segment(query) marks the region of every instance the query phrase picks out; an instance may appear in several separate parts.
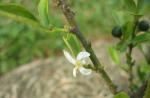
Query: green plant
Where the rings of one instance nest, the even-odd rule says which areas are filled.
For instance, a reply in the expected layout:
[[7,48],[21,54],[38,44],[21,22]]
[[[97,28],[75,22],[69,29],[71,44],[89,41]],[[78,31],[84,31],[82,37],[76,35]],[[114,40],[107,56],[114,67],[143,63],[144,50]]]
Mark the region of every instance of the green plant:
[[[0,56],[0,60],[1,66],[0,74],[4,74],[9,71],[19,66],[41,58],[47,58],[52,56],[59,55],[61,50],[64,48],[64,42],[62,42],[62,38],[60,37],[65,34],[63,33],[58,32],[54,33],[47,33],[37,27],[37,28],[33,26],[21,24],[20,23],[19,21],[15,22],[8,18],[6,18],[11,16],[4,17],[0,15],[0,52],[1,50]],[[91,0],[78,0],[76,1],[70,1],[71,5],[76,11],[78,15],[76,17],[79,24],[80,28],[83,32],[85,32],[86,37],[93,38],[97,37],[100,38],[96,35],[103,34],[101,35],[107,34],[105,35],[109,34],[108,31],[110,31],[110,27],[114,24],[112,17],[110,15],[112,5],[111,4],[112,1],[108,1],[94,0],[91,3]],[[39,15],[37,11],[38,11],[37,7],[39,6],[39,0],[32,0],[32,2],[29,1],[31,0],[1,0],[0,3],[1,4],[5,3],[10,4],[15,4],[23,6],[29,8],[23,8],[31,11],[35,18],[39,20],[44,27],[47,27],[42,21],[41,15]],[[48,27],[59,27],[61,28],[63,27],[63,23],[62,19],[63,17],[59,11],[59,9],[55,6],[55,2],[52,1],[54,0],[49,0],[48,13],[48,19],[50,19],[50,23]],[[106,20],[104,20],[102,15],[105,15]],[[30,55],[26,55],[29,51],[31,52]],[[8,45],[7,46],[8,43],[13,43]],[[28,46],[25,49],[24,46]],[[54,44],[49,44],[53,42]],[[84,4],[86,1],[86,5]],[[100,2],[100,4],[98,3],[96,2]],[[19,57],[16,59],[14,58]],[[102,10],[105,9],[105,11]],[[18,51],[16,52],[13,51]]]
[[[137,29],[139,21],[144,15],[148,14],[149,10],[150,1],[148,0],[123,0],[119,2],[116,2],[116,0],[112,1],[113,4],[119,4],[124,6],[121,8],[121,12],[113,11],[112,11],[117,25],[117,23],[122,26],[118,28],[114,30],[113,29],[113,34],[116,37],[121,37],[119,42],[114,49],[112,48],[109,49],[110,55],[118,64],[120,63],[118,57],[117,53],[118,54],[117,50],[121,52],[125,52],[126,54],[126,63],[128,67],[128,69],[124,70],[129,73],[129,81],[130,83],[128,92],[124,92],[118,91],[116,86],[111,79],[107,73],[104,69],[101,63],[98,59],[91,45],[91,42],[88,41],[79,28],[79,27],[75,19],[75,14],[72,10],[71,7],[67,1],[68,0],[56,0],[58,5],[61,9],[67,20],[68,23],[69,24],[63,27],[51,26],[51,22],[48,17],[48,0],[40,0],[39,4],[38,9],[40,20],[35,17],[32,13],[22,6],[15,4],[0,4],[0,15],[3,16],[7,17],[33,27],[43,32],[52,33],[60,32],[63,33],[61,37],[62,37],[67,47],[67,48],[73,56],[71,56],[68,52],[64,51],[64,53],[66,57],[71,63],[75,65],[75,67],[73,71],[75,77],[78,70],[82,73],[87,75],[88,74],[92,72],[90,71],[94,71],[100,74],[104,79],[111,92],[113,93],[115,98],[129,98],[129,96],[132,98],[143,98],[141,97],[149,98],[149,78],[145,76],[143,80],[146,80],[146,86],[144,82],[141,88],[140,86],[135,92],[134,86],[139,84],[134,83],[133,78],[134,80],[133,70],[136,61],[132,58],[132,55],[133,49],[144,42],[150,41],[150,33],[146,33],[138,34],[138,30]],[[86,62],[86,58],[87,58],[89,57],[92,62],[92,64],[87,64]],[[79,52],[84,49],[86,50],[83,52]],[[128,16],[128,18],[124,19],[125,16]],[[140,72],[142,70],[139,70],[139,74]],[[77,56],[76,60],[74,57],[76,57]],[[145,96],[144,94],[146,91]],[[116,34],[117,31],[117,35],[114,34]],[[15,52],[17,51],[16,49]],[[142,87],[142,92],[141,90]]]

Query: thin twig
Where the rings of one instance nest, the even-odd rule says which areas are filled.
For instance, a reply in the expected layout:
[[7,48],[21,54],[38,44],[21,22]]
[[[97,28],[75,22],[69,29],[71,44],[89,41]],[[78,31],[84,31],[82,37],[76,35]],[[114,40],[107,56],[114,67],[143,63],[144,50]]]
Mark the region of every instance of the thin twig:
[[133,77],[134,79],[133,74],[133,70],[134,62],[132,56],[132,52],[133,48],[134,48],[132,44],[131,43],[128,47],[129,50],[126,57],[127,59],[127,63],[129,67],[129,87],[131,90],[132,92],[133,81]]
[[100,62],[94,52],[91,46],[91,43],[87,41],[79,29],[74,17],[75,16],[74,12],[70,9],[69,3],[68,5],[67,0],[57,0],[58,2],[58,4],[63,12],[63,13],[65,16],[68,22],[71,27],[71,30],[70,31],[77,36],[77,37],[81,42],[86,51],[90,53],[90,55],[91,53],[90,58],[94,66],[97,71],[98,72],[100,73],[106,82],[106,83],[109,87],[112,93],[115,94],[117,92],[116,87],[113,83],[109,76],[108,75],[103,68]]
[[[134,47],[135,47],[132,43],[128,45],[128,51],[126,56],[127,62],[127,63],[129,66],[129,86],[132,92],[133,80],[134,76],[133,75],[133,67],[135,63],[135,62],[132,57],[132,52]],[[133,31],[131,37],[132,40],[135,36],[137,26],[138,20],[138,16],[135,15],[134,20]]]

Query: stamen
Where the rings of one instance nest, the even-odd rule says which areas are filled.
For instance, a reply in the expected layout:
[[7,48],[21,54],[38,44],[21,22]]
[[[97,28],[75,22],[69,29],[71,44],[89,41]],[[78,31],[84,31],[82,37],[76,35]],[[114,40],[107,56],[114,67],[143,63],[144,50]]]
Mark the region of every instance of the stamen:
[[83,66],[84,65],[80,62],[82,61],[76,61],[76,65],[78,68]]

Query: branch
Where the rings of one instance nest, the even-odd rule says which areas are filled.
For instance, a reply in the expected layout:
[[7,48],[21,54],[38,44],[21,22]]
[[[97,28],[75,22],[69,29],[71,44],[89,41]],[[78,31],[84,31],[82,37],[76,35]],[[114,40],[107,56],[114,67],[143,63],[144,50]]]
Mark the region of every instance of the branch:
[[94,52],[91,46],[91,43],[87,41],[81,32],[80,29],[79,29],[74,17],[75,16],[74,12],[70,9],[69,3],[68,5],[67,0],[57,0],[58,2],[58,7],[59,5],[68,22],[71,27],[71,30],[70,31],[77,36],[77,37],[81,42],[86,51],[90,53],[90,55],[91,53],[90,58],[97,72],[99,72],[102,76],[106,82],[106,83],[109,87],[112,93],[114,94],[118,91],[116,91],[116,86],[115,86],[110,78],[103,68],[100,62]]
[[[129,49],[126,55],[126,57],[127,61],[126,61],[129,66],[129,77],[130,75],[129,80],[129,87],[131,91],[133,90],[132,85],[133,87],[133,77],[134,79],[133,72],[133,67],[135,63],[135,62],[132,57],[132,52],[134,47],[135,47],[132,43],[128,45],[128,49]],[[133,31],[131,37],[133,40],[134,38],[136,33],[138,21],[139,17],[138,18],[135,14],[134,19]]]
[[132,98],[143,98],[145,91],[147,87],[148,81],[145,81],[142,85],[137,91],[132,93],[130,96]]

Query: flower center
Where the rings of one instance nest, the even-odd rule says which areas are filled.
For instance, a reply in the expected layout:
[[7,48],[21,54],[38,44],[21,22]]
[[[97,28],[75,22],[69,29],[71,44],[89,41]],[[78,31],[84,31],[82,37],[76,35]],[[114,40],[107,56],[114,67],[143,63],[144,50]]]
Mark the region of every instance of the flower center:
[[81,63],[82,62],[77,60],[75,65],[77,66],[75,67],[79,67],[78,68],[84,65]]

